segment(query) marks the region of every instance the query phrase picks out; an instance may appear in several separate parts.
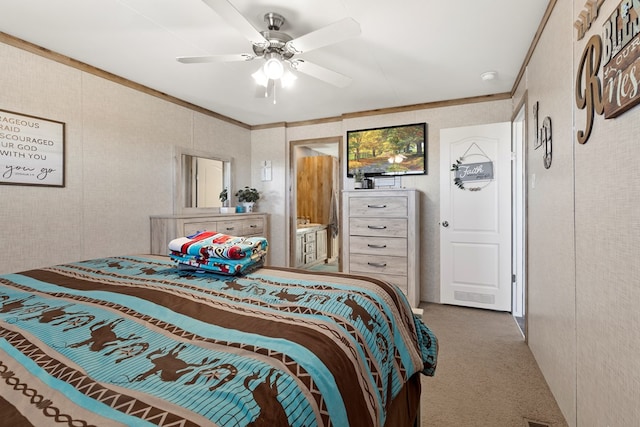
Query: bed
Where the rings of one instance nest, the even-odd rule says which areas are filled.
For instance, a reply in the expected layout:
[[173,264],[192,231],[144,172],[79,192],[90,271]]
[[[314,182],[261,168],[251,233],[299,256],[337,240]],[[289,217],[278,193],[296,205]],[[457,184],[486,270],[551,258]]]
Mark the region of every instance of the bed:
[[419,417],[420,375],[434,375],[437,359],[437,338],[412,311],[401,291],[386,282],[359,276],[260,266],[233,277],[186,268],[165,256],[138,255],[94,259],[0,276],[0,425],[137,426],[411,426]]

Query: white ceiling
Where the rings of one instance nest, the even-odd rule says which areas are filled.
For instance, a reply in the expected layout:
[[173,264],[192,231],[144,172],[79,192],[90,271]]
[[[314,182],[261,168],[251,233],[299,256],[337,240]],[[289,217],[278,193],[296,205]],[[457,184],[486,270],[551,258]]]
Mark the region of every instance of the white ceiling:
[[[179,56],[252,53],[250,42],[201,0],[0,0],[0,31],[247,124],[252,125],[320,119],[349,113],[507,92],[511,90],[548,4],[547,0],[230,0],[231,4],[259,31],[267,29],[262,17],[268,12],[278,12],[288,20],[280,30],[296,38],[347,17],[353,18],[361,25],[361,35],[344,41],[304,53],[298,57],[353,78],[347,88],[339,88],[299,72],[294,88],[277,90],[277,103],[258,96],[251,74],[263,63],[262,59],[228,63],[183,64],[175,60]],[[497,71],[498,77],[492,81],[483,81],[479,76],[486,71]]]

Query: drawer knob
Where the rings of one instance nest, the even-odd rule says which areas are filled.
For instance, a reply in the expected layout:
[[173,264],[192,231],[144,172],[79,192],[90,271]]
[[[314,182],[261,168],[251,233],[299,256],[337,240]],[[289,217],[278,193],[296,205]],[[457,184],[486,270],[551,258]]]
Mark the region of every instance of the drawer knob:
[[382,244],[383,245],[372,244],[368,244],[368,247],[373,248],[386,248],[387,246],[388,245]]
[[256,224],[252,224],[251,223],[250,228],[257,228],[257,225]]
[[388,206],[386,205],[367,205],[368,208],[374,208],[376,209],[385,208]]
[[369,225],[368,228],[371,229],[382,230],[388,228],[385,226],[377,226]]
[[227,227],[226,230],[229,231],[230,231],[234,230],[235,227]]
[[382,263],[368,262],[367,264],[374,267],[386,267],[387,264],[386,263]]

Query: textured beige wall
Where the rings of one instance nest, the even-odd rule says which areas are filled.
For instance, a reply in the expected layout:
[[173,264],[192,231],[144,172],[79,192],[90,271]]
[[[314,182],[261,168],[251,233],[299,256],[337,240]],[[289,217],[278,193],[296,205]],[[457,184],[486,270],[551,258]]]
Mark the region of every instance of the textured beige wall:
[[86,258],[149,251],[149,215],[155,213],[170,213],[172,208],[172,173],[171,164],[173,146],[187,144],[191,137],[192,117],[188,111],[141,93],[88,74],[82,74],[82,115],[80,123],[70,123],[80,127],[82,135],[79,139],[67,139],[67,145],[81,145],[83,156],[77,161],[67,163],[67,170],[82,169],[82,179],[80,183],[82,202],[78,209],[82,212],[81,234],[84,240],[79,257]]
[[149,215],[173,213],[174,146],[179,146],[206,151],[236,158],[235,183],[246,185],[250,183],[250,131],[207,116],[4,44],[0,44],[0,109],[65,122],[66,184],[64,188],[0,185],[2,231],[0,241],[0,273],[4,273],[100,256],[149,252]]
[[[527,69],[526,78],[516,92],[515,102],[527,91],[530,119],[532,102],[540,101],[540,118],[549,115],[553,122],[553,165],[548,171],[542,167],[541,150],[528,150],[528,196],[529,280],[528,284],[529,344],[570,426],[636,426],[640,417],[640,317],[637,305],[640,301],[640,270],[638,263],[640,232],[640,197],[637,190],[640,184],[638,135],[640,131],[640,107],[635,107],[615,120],[596,115],[592,135],[585,145],[578,144],[575,131],[585,129],[586,111],[576,108],[574,88],[579,63],[588,38],[602,32],[602,25],[620,1],[605,1],[598,17],[582,40],[578,41],[573,24],[587,4],[582,0],[570,2],[558,1]],[[529,120],[529,138],[536,136]],[[531,186],[535,174],[535,189]]]
[[[640,252],[640,170],[637,166],[640,162],[640,106],[636,106],[626,113],[614,119],[605,120],[603,116],[596,116],[592,134],[586,145],[575,144],[576,299],[577,387],[577,425],[612,426],[625,426],[638,425],[640,418],[640,282],[639,256]],[[602,25],[621,1],[605,1],[599,16],[583,40],[575,42],[574,57],[574,74],[587,41],[593,34],[602,34]],[[584,129],[585,110],[575,110],[576,129]],[[576,0],[574,4],[574,18],[584,7],[584,3]]]
[[[576,371],[575,320],[575,269],[573,184],[574,166],[574,141],[572,127],[573,84],[572,79],[572,5],[568,2],[558,2],[527,68],[528,130],[527,168],[528,172],[528,282],[528,342],[567,420],[574,420],[576,395],[575,376]],[[543,163],[544,146],[534,150],[534,143],[536,131],[533,119],[533,105],[535,101],[539,103],[539,126],[547,115],[552,119],[553,155],[551,169],[545,169]]]
[[[83,151],[81,145],[66,143],[66,188],[54,188],[0,185],[0,217],[2,221],[2,230],[0,234],[0,272],[5,273],[29,267],[40,266],[73,259],[83,244],[82,185],[83,174],[80,169],[69,167],[82,159]],[[54,120],[66,122],[66,141],[81,138],[82,131],[80,127],[71,123],[80,123],[82,115],[82,95],[81,90],[82,74],[78,71],[0,44],[0,108]]]
[[[283,191],[286,185],[288,170],[288,154],[286,150],[285,137],[286,132],[284,127],[278,127],[253,131],[251,137],[251,181],[253,185],[261,194],[261,198],[258,204],[258,210],[262,212],[269,212],[268,234],[269,238],[269,253],[267,261],[270,265],[285,266],[287,262],[286,232],[288,225],[287,219],[288,215],[286,211],[288,192]],[[261,165],[264,160],[271,161],[272,169],[272,181],[261,181]]]

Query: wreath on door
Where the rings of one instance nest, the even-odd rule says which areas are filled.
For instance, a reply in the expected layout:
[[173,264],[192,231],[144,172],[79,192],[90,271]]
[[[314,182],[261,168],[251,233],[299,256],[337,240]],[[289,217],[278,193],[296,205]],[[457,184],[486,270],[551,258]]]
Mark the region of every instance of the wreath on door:
[[[481,163],[464,163],[467,159],[474,157],[481,157],[487,160],[492,165],[492,161],[480,147],[474,142],[469,147],[461,157],[457,159],[455,163],[453,163],[451,169],[454,173],[454,178],[453,182],[460,190],[476,191],[480,191],[489,185],[493,180],[493,167],[491,167],[491,178],[484,180],[477,180],[480,181],[486,181],[482,186],[466,187],[465,182],[459,175],[460,169],[468,165],[475,165]],[[480,152],[474,153],[469,153],[474,146]]]

